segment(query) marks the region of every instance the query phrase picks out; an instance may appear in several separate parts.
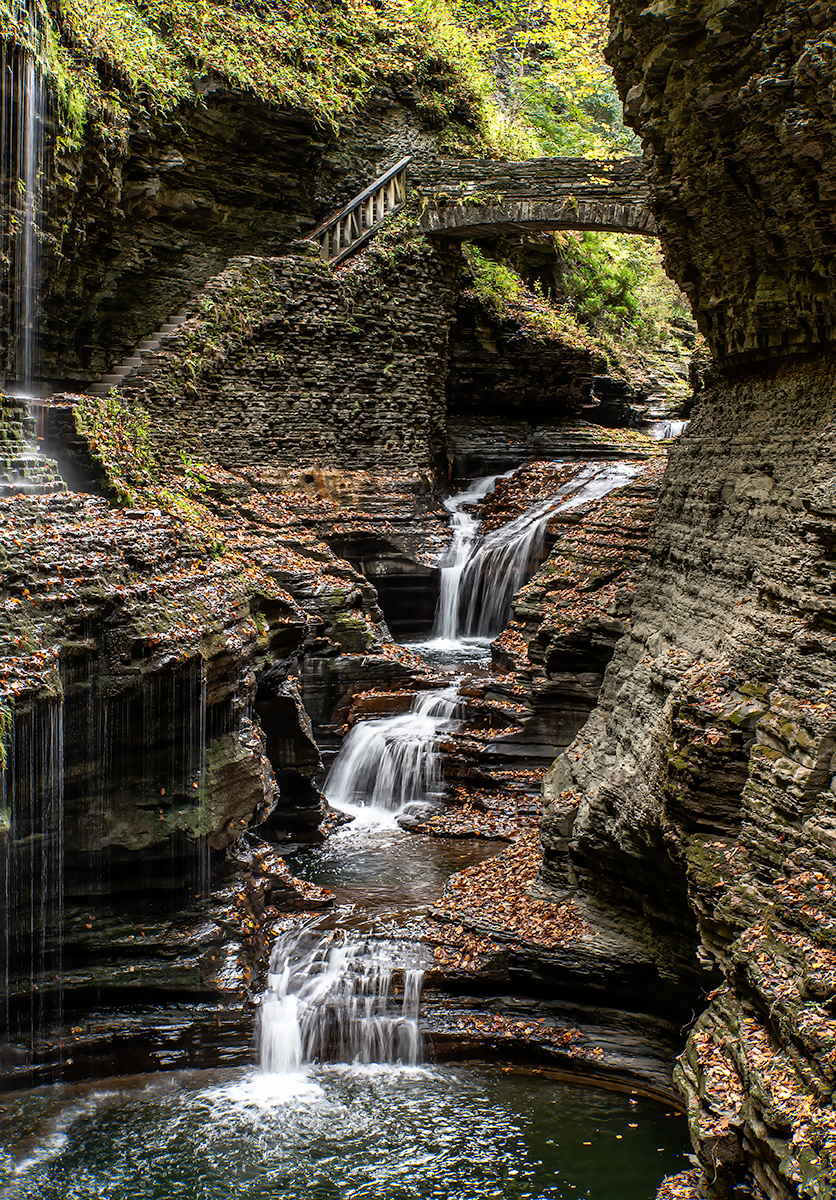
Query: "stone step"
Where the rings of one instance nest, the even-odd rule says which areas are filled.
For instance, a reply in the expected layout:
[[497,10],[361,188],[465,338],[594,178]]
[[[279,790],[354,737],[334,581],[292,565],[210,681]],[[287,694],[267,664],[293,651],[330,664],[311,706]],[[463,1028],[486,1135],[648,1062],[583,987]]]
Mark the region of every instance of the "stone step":
[[142,365],[145,356],[158,350],[163,340],[175,334],[190,315],[188,310],[183,308],[169,318],[160,329],[140,342],[132,355],[116,366],[100,380],[89,385],[86,392],[90,395],[106,395],[110,388],[119,386]]
[[[20,436],[12,440],[5,440],[0,443],[0,499],[18,495],[42,495],[68,491],[67,486],[60,474],[54,461],[40,454],[34,444],[34,420],[27,416],[26,421],[19,421]],[[29,403],[24,401],[22,406],[28,415]]]

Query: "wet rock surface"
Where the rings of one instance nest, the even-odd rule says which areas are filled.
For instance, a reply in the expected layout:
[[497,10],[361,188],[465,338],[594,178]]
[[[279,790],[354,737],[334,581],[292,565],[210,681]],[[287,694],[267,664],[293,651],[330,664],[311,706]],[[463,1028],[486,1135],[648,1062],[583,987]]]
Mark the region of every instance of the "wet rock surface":
[[[310,719],[332,721],[334,708],[374,677],[412,679],[415,667],[391,645],[371,586],[311,530],[336,519],[337,506],[311,493],[276,490],[217,469],[192,526],[155,508],[118,509],[103,497],[68,492],[4,498],[0,520],[6,582],[2,612],[3,780],[8,987],[3,995],[12,1039],[32,1043],[13,1072],[18,1079],[48,1076],[69,1052],[61,1040],[44,1043],[41,1031],[71,1011],[85,1030],[92,1010],[101,1012],[90,1028],[110,1031],[71,1036],[88,1047],[74,1062],[110,1061],[103,1045],[118,1026],[130,1062],[139,1006],[197,1003],[181,1054],[160,1057],[153,1037],[140,1057],[143,1065],[196,1062],[220,991],[226,998],[220,1025],[237,1027],[266,966],[268,914],[311,905],[310,889],[293,881],[267,844],[296,844],[321,837],[320,756]],[[245,855],[242,840],[255,825],[260,839]],[[31,893],[31,877],[43,880],[44,895]],[[238,877],[222,880],[240,859]]]
[[655,512],[666,460],[661,458],[648,465],[634,481],[600,501],[557,515],[549,528],[557,541],[548,559],[516,597],[511,622],[492,647],[498,660],[515,672],[519,685],[525,689],[531,712],[520,733],[520,742],[530,755],[548,758],[551,748],[568,745],[595,706],[605,670],[617,642],[629,626],[632,593],[646,560],[648,534]]

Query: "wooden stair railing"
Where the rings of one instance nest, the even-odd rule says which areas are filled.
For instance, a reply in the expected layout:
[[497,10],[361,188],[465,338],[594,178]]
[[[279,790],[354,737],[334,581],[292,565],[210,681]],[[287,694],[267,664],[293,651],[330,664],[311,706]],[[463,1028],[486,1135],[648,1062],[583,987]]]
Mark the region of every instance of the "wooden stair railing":
[[305,240],[316,242],[324,259],[332,265],[339,264],[371,238],[387,217],[400,209],[406,200],[407,188],[407,168],[412,156],[403,158],[353,199],[341,210],[306,236]]

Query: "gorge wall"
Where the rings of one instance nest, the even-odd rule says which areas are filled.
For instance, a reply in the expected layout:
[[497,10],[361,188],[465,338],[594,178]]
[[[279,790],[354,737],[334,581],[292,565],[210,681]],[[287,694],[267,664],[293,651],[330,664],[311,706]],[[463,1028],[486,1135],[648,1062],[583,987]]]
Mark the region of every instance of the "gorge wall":
[[84,140],[57,153],[51,178],[44,243],[44,286],[40,371],[56,390],[71,389],[103,374],[191,299],[237,255],[279,256],[300,236],[362,189],[381,169],[409,153],[417,162],[438,157],[437,136],[420,114],[421,90],[382,80],[360,112],[342,122],[338,133],[306,111],[267,103],[211,74],[200,80],[196,100],[168,114],[142,112],[130,90],[121,98],[135,115],[127,125],[89,120]]
[[672,453],[651,538],[648,569],[636,588],[629,632],[617,648],[595,713],[547,778],[543,827],[544,877],[559,888],[578,886],[612,913],[629,914],[674,975],[698,970],[685,929],[696,916],[702,965],[722,973],[691,1033],[678,1072],[701,1168],[666,1184],[664,1196],[831,1196],[836,1169],[836,1113],[833,1108],[836,980],[833,932],[833,570],[834,380],[832,292],[826,282],[836,270],[830,184],[835,126],[831,100],[834,6],[678,3],[647,7],[616,1],[609,52],[629,118],[650,150],[655,210],[669,268],[687,293],[714,354],[713,371],[690,429]]

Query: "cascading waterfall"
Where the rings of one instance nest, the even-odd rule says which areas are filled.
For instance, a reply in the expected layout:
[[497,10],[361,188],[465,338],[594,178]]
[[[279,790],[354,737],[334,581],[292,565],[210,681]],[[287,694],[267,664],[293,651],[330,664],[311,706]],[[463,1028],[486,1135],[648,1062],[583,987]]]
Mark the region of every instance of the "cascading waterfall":
[[600,497],[632,480],[642,467],[635,464],[588,465],[556,496],[538,502],[512,521],[480,538],[478,518],[462,510],[487,496],[499,476],[477,481],[471,488],[448,501],[446,506],[451,513],[452,544],[441,564],[440,594],[433,637],[452,642],[465,638],[489,638],[497,636],[507,623],[514,594],[542,561],[547,525],[555,514]]
[[556,499],[550,498],[533,506],[513,521],[490,533],[475,546],[472,538],[469,545],[456,544],[450,549],[458,561],[442,567],[438,622],[434,632],[441,638],[455,640],[461,637],[489,637],[498,635],[506,622],[513,596],[542,558],[547,524],[556,509]]
[[680,436],[689,423],[688,420],[663,419],[654,422],[650,425],[648,430],[650,437],[654,440],[670,440]]
[[430,799],[441,790],[441,769],[438,741],[441,734],[452,729],[459,701],[457,686],[419,694],[409,712],[391,717],[362,721],[355,725],[347,736],[332,766],[324,787],[324,794],[330,806],[358,817],[378,817],[403,811],[408,805]]
[[504,475],[494,475],[475,480],[468,489],[445,500],[445,506],[450,513],[451,545],[441,564],[440,592],[433,634],[437,638],[455,640],[459,635],[459,613],[462,577],[471,559],[480,524],[479,520],[468,510],[485,498],[493,489],[498,479],[510,477],[513,472],[509,472]]
[[12,381],[11,388],[18,397],[32,398],[36,387],[41,266],[40,241],[43,222],[44,132],[47,116],[48,91],[44,83],[37,56],[42,40],[41,15],[38,0],[13,0],[12,9],[23,45],[3,44],[0,80],[0,104],[3,113],[0,128],[0,206],[3,226],[2,249],[5,261],[11,265],[11,275],[4,288],[2,326],[6,341],[3,357],[4,377]]
[[407,1066],[420,1061],[422,1046],[418,1017],[423,970],[408,959],[409,944],[354,936],[342,930],[321,930],[314,921],[281,936],[272,950],[268,989],[262,997],[258,1030],[259,1054],[262,1071],[283,1074],[298,1072],[305,1063],[331,1061],[354,1063],[399,1063]]

